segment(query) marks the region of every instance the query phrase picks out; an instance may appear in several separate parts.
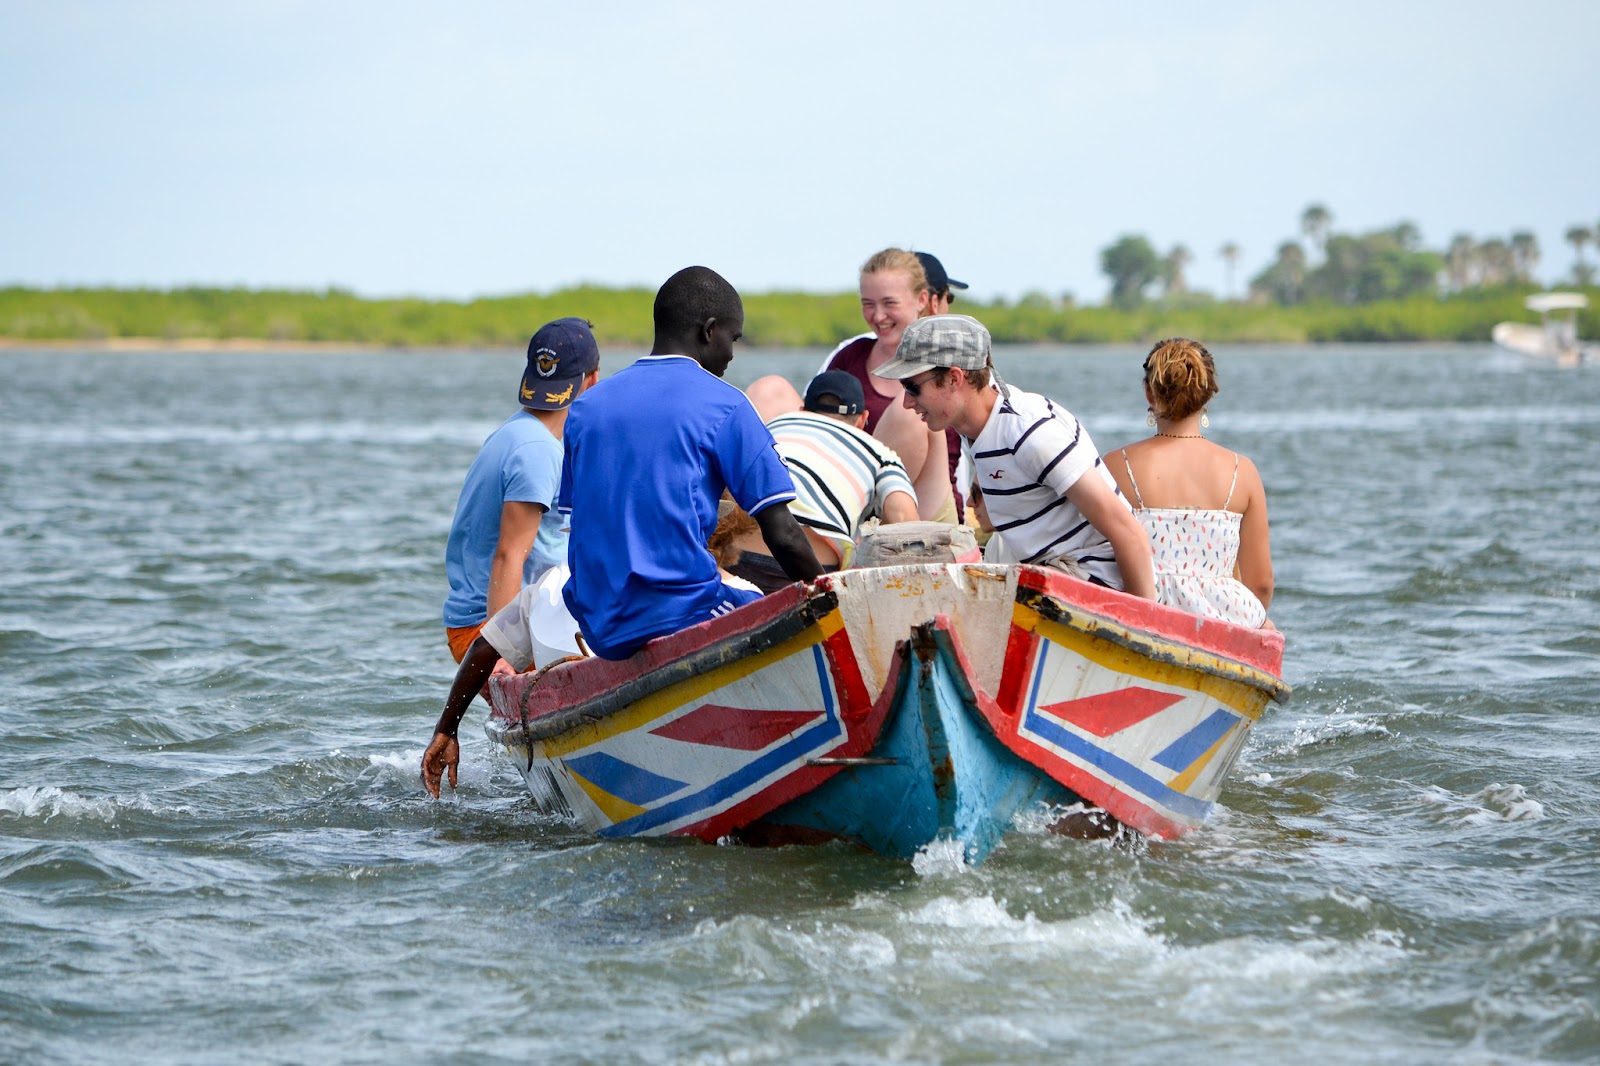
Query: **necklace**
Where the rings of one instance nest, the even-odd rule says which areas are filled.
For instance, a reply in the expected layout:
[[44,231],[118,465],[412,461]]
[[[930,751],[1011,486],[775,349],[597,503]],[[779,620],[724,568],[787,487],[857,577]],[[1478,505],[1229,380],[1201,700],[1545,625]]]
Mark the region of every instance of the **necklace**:
[[1184,434],[1176,434],[1157,431],[1153,436],[1177,439],[1204,439],[1204,435],[1200,433]]

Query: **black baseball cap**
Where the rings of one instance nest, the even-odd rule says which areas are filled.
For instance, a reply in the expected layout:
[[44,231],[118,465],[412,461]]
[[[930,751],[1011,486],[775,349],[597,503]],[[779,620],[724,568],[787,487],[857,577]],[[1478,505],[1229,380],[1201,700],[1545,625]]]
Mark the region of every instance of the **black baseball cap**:
[[[804,399],[804,409],[809,412],[845,415],[856,415],[865,410],[864,391],[859,381],[846,371],[830,370],[819,374],[809,383]],[[836,401],[825,405],[819,402],[829,395]]]
[[930,292],[939,293],[951,288],[965,290],[969,288],[967,283],[950,278],[939,260],[929,252],[914,252],[916,256],[922,264],[929,284]]

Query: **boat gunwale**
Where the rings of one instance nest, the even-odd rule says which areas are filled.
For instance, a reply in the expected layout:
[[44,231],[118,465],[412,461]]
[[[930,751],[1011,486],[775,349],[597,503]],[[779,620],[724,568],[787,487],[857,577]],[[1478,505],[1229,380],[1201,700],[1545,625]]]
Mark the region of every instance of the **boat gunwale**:
[[1097,612],[1073,605],[1049,590],[1019,584],[1016,591],[1016,604],[1035,612],[1048,621],[1109,642],[1145,658],[1260,689],[1277,703],[1288,703],[1293,688],[1267,671],[1216,650],[1200,647],[1173,637],[1140,629]]
[[[838,608],[838,594],[830,587],[813,585],[797,603],[775,615],[730,635],[713,637],[692,650],[657,665],[571,705],[529,717],[528,704],[540,688],[531,681],[523,685],[515,704],[520,716],[515,722],[497,705],[485,723],[485,729],[492,741],[508,746],[534,743],[592,724],[659,691],[772,648],[805,632]],[[499,678],[493,679],[495,695],[506,695]],[[574,663],[573,668],[583,668],[587,663]]]

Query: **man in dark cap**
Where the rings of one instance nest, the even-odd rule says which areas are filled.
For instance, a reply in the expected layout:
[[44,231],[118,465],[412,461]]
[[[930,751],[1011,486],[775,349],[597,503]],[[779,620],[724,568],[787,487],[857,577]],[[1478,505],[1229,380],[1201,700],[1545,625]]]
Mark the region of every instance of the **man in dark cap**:
[[[917,500],[909,475],[895,451],[865,432],[866,406],[862,387],[854,376],[844,371],[823,371],[808,384],[801,410],[779,414],[766,424],[795,484],[797,497],[788,507],[804,530],[819,561],[827,571],[851,565],[855,543],[868,519],[878,519],[884,524],[918,521]],[[750,529],[733,541],[743,554],[729,570],[769,593],[787,582],[756,530]]]
[[966,290],[969,286],[964,282],[951,279],[940,261],[930,253],[922,252],[913,253],[923,265],[929,286],[930,302],[929,314],[946,314],[954,300],[952,289]]
[[446,549],[446,570],[450,588],[442,610],[447,639],[455,660],[459,663],[485,622],[548,569],[566,562],[567,538],[563,522],[545,517],[554,508],[561,475],[563,431],[571,402],[599,378],[599,351],[589,322],[571,317],[549,322],[533,335],[527,349],[527,362],[519,390],[520,409],[486,439],[467,474],[458,501]]

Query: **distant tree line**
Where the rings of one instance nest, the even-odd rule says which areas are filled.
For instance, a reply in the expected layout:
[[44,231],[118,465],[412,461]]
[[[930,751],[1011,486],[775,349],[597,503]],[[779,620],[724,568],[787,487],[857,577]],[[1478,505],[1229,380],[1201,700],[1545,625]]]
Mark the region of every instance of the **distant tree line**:
[[[553,292],[457,301],[363,298],[339,289],[311,292],[193,288],[142,290],[0,288],[0,336],[13,345],[36,341],[98,344],[133,338],[180,344],[271,342],[283,345],[350,344],[381,347],[520,350],[540,323],[575,314],[592,320],[603,347],[644,347],[652,341],[652,293],[643,289],[607,289],[585,286]],[[1128,306],[1079,306],[1069,297],[1032,292],[1015,301],[962,299],[955,309],[976,315],[1001,343],[1081,343],[1142,342],[1180,333],[1216,342],[1399,341],[1488,341],[1495,322],[1529,317],[1521,303],[1530,286],[1508,285],[1355,304],[1220,300],[1193,293]],[[824,348],[863,330],[857,294],[747,293],[745,339],[752,346]],[[1582,336],[1600,336],[1600,291],[1588,289],[1592,305],[1579,322]]]
[[[1513,287],[1530,288],[1542,253],[1536,236],[1530,230],[1479,240],[1466,233],[1457,234],[1442,251],[1424,248],[1419,228],[1407,221],[1360,235],[1333,231],[1333,214],[1322,204],[1311,204],[1300,216],[1300,237],[1281,242],[1271,263],[1249,280],[1247,299],[1254,303],[1288,307],[1305,304],[1326,304],[1345,307]],[[1152,299],[1152,288],[1159,285],[1161,302],[1180,306],[1213,299],[1207,294],[1191,292],[1184,273],[1194,257],[1182,243],[1162,254],[1142,235],[1128,234],[1101,251],[1101,270],[1111,281],[1110,304],[1127,311]],[[1586,260],[1585,249],[1596,240],[1596,229],[1576,224],[1564,234],[1578,256],[1570,283],[1581,288],[1594,284],[1594,269]],[[1242,250],[1230,240],[1217,251],[1227,268],[1227,298],[1233,298],[1235,272]]]
[[[1106,306],[1079,306],[1070,294],[1025,293],[1019,300],[975,300],[964,294],[957,309],[980,317],[1000,343],[1086,343],[1145,341],[1179,332],[1213,341],[1488,341],[1495,322],[1526,317],[1522,298],[1532,289],[1541,249],[1529,231],[1480,240],[1461,233],[1442,252],[1426,249],[1416,226],[1406,222],[1362,235],[1335,232],[1328,208],[1314,203],[1301,214],[1300,238],[1282,242],[1273,261],[1249,280],[1245,299],[1234,295],[1241,248],[1230,240],[1217,250],[1227,270],[1226,299],[1190,288],[1187,272],[1195,257],[1182,243],[1161,254],[1142,235],[1126,235],[1100,251],[1100,265],[1113,284]],[[354,344],[377,347],[515,349],[543,322],[570,314],[590,319],[603,345],[644,347],[652,341],[652,293],[646,289],[579,286],[545,294],[519,294],[470,300],[368,299],[339,288],[316,291],[220,289],[62,289],[0,288],[0,340],[102,343],[131,338],[180,343],[267,341],[279,344]],[[863,329],[856,293],[747,293],[745,336],[755,346],[827,347]],[[1595,278],[1585,253],[1597,240],[1596,228],[1576,224],[1564,234],[1578,255],[1571,283],[1589,291]],[[1580,335],[1600,335],[1600,295],[1590,291],[1592,307],[1580,317]]]

